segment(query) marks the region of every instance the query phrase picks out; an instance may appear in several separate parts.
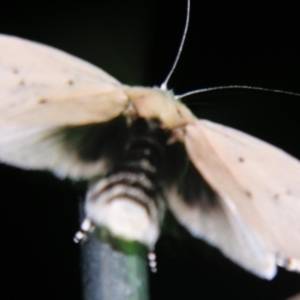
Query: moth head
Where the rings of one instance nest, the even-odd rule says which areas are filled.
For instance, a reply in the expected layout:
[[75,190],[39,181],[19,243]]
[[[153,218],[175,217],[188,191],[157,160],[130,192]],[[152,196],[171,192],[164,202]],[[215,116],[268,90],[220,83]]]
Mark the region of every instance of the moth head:
[[178,100],[172,91],[166,90],[162,90],[158,88],[130,87],[125,87],[124,92],[128,95],[129,99],[135,110],[138,117],[143,118],[148,120],[153,119],[158,119],[162,125],[163,128],[171,130],[194,122],[195,118],[189,109]]

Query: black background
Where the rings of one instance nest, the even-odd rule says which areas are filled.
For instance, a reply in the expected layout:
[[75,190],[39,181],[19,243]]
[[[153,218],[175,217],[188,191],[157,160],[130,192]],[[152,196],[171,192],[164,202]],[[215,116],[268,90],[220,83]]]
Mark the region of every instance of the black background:
[[[66,2],[23,0],[0,0],[0,32],[19,36],[44,43],[66,51],[99,66],[124,83],[151,86],[160,84],[170,69],[180,41],[184,25],[186,6],[186,1],[112,0]],[[289,3],[249,4],[242,2],[192,1],[192,6],[190,27],[181,60],[168,86],[178,94],[194,89],[227,85],[248,85],[300,93],[300,51],[298,6]],[[27,172],[1,165],[0,197],[1,243],[1,282],[0,297],[5,300],[18,299],[28,296],[32,299],[81,299],[79,249],[71,240],[78,227],[78,199],[84,196],[83,190],[69,181],[60,181],[49,174],[41,172]],[[157,245],[159,273],[151,276],[151,299],[283,299],[292,294],[300,291],[300,275],[280,270],[278,276],[271,282],[259,279],[228,262],[212,250],[199,250],[189,239],[183,243],[169,238],[163,238]],[[194,96],[186,100],[199,116],[238,128],[270,142],[300,158],[299,125],[300,98],[286,95],[225,92],[213,97]]]

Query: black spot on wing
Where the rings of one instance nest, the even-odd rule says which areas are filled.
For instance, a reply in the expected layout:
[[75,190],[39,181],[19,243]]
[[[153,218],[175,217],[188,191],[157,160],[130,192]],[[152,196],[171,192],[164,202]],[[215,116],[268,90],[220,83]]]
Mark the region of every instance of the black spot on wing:
[[122,151],[128,134],[128,130],[125,118],[119,117],[109,122],[77,126],[70,126],[60,129],[59,134],[66,149],[71,153],[76,153],[80,159],[86,162],[91,162],[99,160],[101,158],[106,158],[112,161],[120,157]]
[[46,104],[48,101],[44,98],[40,98],[42,99],[38,99],[37,103],[38,101],[38,104]]
[[252,193],[248,190],[245,190],[245,192],[246,196],[250,199],[254,198],[253,197]]
[[204,210],[212,208],[216,206],[218,202],[218,197],[214,191],[210,187],[202,177],[201,175],[190,161],[187,155],[183,145],[180,143],[175,143],[168,146],[165,159],[166,163],[165,171],[164,175],[164,179],[167,185],[176,185],[177,190],[181,197],[187,205],[193,206],[198,203]]
[[218,203],[218,197],[217,195],[206,182],[190,161],[188,164],[187,171],[183,179],[183,195],[185,202],[189,204],[200,203],[201,208],[205,210],[209,210],[210,208],[215,207]]

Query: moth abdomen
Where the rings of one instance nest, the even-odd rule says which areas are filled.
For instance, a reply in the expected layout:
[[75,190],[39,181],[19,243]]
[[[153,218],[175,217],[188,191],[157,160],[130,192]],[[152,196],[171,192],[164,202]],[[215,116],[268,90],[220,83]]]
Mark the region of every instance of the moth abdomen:
[[131,123],[127,130],[126,137],[118,156],[111,163],[110,169],[105,177],[93,180],[86,198],[85,208],[87,217],[97,226],[106,227],[113,235],[129,240],[135,240],[146,244],[149,248],[153,247],[159,235],[161,222],[163,220],[165,209],[165,201],[163,195],[161,180],[161,175],[164,168],[164,157],[170,132],[161,129],[158,121],[154,120],[147,121],[139,117]]

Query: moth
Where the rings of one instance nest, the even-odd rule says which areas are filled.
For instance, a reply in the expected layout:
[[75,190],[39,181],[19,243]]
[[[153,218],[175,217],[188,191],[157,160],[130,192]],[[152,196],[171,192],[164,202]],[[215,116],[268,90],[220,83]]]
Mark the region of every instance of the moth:
[[300,162],[283,151],[256,138],[231,128],[205,120],[199,119],[164,85],[160,88],[135,87],[124,85],[102,70],[86,62],[54,48],[12,36],[0,35],[0,162],[26,169],[51,171],[61,178],[87,179],[90,183],[85,202],[86,218],[82,225],[83,232],[90,230],[92,226],[106,227],[112,235],[131,241],[138,241],[153,249],[158,238],[166,210],[170,210],[181,224],[195,237],[203,239],[222,251],[224,255],[251,272],[263,278],[271,279],[275,276],[278,265],[292,271],[300,271]]

